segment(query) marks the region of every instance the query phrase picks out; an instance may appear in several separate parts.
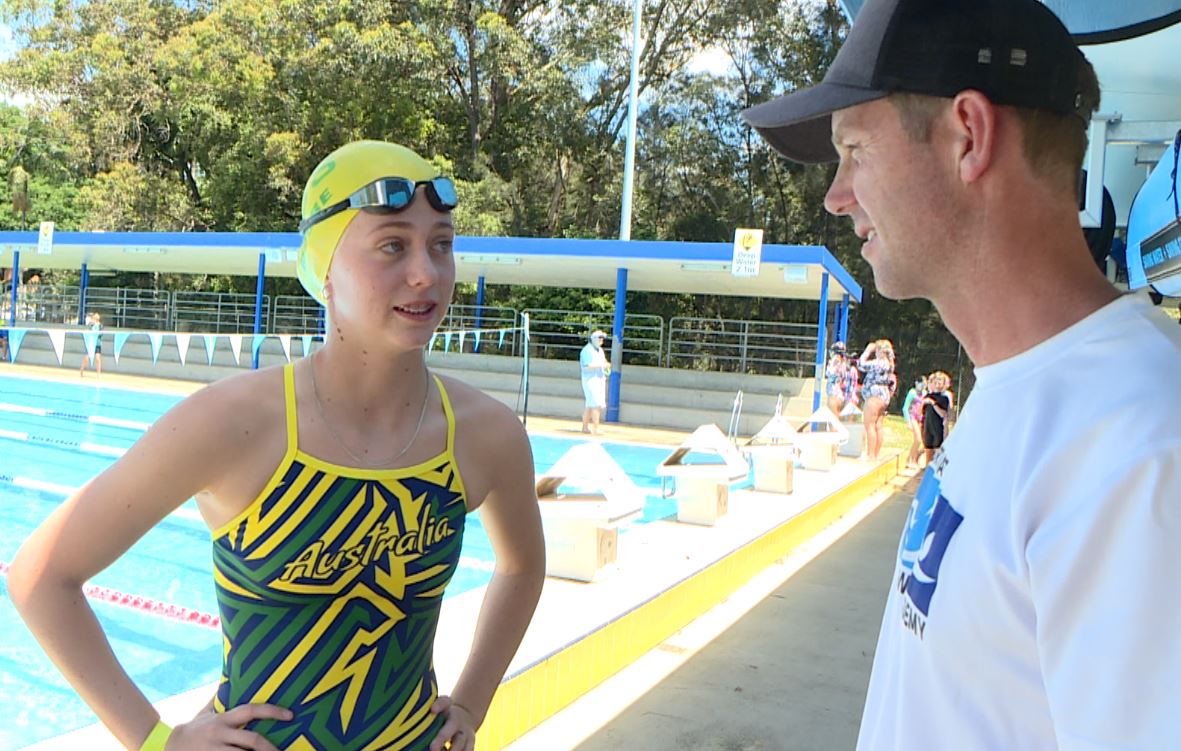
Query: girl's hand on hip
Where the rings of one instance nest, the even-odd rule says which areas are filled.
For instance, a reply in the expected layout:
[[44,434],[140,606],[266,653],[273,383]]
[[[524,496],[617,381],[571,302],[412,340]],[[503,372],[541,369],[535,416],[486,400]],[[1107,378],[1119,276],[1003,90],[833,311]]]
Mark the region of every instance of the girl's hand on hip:
[[245,730],[244,725],[257,720],[290,720],[294,716],[289,710],[269,704],[242,704],[221,714],[210,710],[211,706],[204,709],[192,720],[175,727],[165,747],[165,751],[225,751],[237,749],[248,749],[254,751],[279,751],[276,747],[257,732]]
[[445,713],[447,720],[430,746],[430,751],[475,751],[475,739],[476,723],[475,719],[467,708],[455,703],[448,696],[440,696],[432,706],[431,711],[436,714]]

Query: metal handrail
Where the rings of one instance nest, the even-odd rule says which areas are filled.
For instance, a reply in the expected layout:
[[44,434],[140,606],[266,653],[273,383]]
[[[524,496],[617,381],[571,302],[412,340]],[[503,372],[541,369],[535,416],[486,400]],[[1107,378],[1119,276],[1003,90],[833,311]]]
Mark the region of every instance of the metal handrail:
[[324,331],[325,312],[323,307],[314,298],[306,295],[276,295],[272,303],[270,322],[274,331],[319,335]]
[[[533,354],[539,357],[553,359],[576,359],[592,330],[600,329],[611,334],[615,313],[600,311],[546,309],[525,309],[531,317],[531,341],[534,347]],[[664,321],[660,316],[644,314],[625,314],[623,336],[623,357],[625,363],[645,365],[660,365],[664,342]]]
[[806,376],[814,369],[818,324],[768,322],[713,318],[675,317],[670,319],[665,366],[766,374]]
[[727,436],[731,443],[735,443],[742,411],[744,394],[743,390],[739,389],[736,394],[733,404],[728,429]]
[[[171,296],[171,328],[178,331],[211,331],[215,333],[253,333],[256,315],[256,295],[243,293],[203,292],[174,291]],[[270,296],[264,295],[261,313],[261,332],[270,332]]]

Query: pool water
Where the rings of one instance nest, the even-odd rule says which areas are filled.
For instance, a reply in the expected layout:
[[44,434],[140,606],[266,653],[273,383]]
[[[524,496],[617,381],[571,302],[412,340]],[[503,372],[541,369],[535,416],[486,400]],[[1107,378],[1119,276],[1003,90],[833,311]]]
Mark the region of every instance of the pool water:
[[[180,396],[117,389],[81,382],[75,384],[0,376],[0,565],[10,562],[22,541],[73,491],[110,465],[153,421],[181,400]],[[90,599],[122,665],[152,702],[219,680],[222,657],[220,632],[215,628]],[[5,576],[0,577],[0,702],[10,720],[0,724],[0,749],[14,749],[95,722],[94,716],[45,656],[18,616],[8,596]],[[94,578],[91,584],[198,612],[218,613],[212,577],[210,535],[191,499],[155,527],[114,564]],[[630,524],[641,524],[675,515],[675,501],[663,498],[655,468],[669,453],[666,448],[604,443],[606,450],[648,495],[644,513]],[[494,553],[476,512],[466,522],[461,563],[446,593],[450,597],[486,584],[491,575]],[[530,435],[536,467],[542,473],[580,440]]]

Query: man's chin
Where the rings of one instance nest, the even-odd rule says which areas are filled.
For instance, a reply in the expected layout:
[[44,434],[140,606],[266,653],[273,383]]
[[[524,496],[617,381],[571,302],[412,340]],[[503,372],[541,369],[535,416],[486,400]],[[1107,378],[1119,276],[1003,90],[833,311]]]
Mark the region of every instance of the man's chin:
[[901,280],[884,273],[878,273],[875,269],[874,276],[874,282],[875,288],[881,297],[894,301],[899,301],[920,298],[920,294]]

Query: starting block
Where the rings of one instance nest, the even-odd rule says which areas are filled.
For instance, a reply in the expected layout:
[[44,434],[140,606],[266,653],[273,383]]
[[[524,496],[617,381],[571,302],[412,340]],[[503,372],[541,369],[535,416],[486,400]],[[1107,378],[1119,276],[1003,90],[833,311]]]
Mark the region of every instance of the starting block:
[[862,413],[854,404],[848,403],[841,411],[841,420],[848,433],[848,440],[841,445],[838,452],[840,456],[859,458],[864,454],[866,446],[866,437],[864,425],[861,419]]
[[808,470],[829,471],[835,463],[839,447],[849,440],[849,431],[827,407],[821,405],[804,423],[797,431],[795,442],[798,448],[801,466]]
[[[657,467],[657,476],[674,478],[676,484],[677,520],[681,522],[710,526],[727,513],[730,483],[745,478],[749,472],[749,466],[739,451],[716,425],[710,424],[700,427]],[[686,463],[685,459],[692,453],[715,455],[720,462],[700,463]]]
[[617,560],[619,523],[642,512],[646,496],[599,443],[587,443],[574,446],[546,472],[537,476],[535,486],[540,505],[545,542],[547,575],[590,582],[599,570]]
[[784,415],[777,412],[750,440],[743,449],[751,457],[753,466],[753,486],[755,490],[785,494],[792,494],[794,465],[799,455],[799,450],[795,443],[797,432]]

